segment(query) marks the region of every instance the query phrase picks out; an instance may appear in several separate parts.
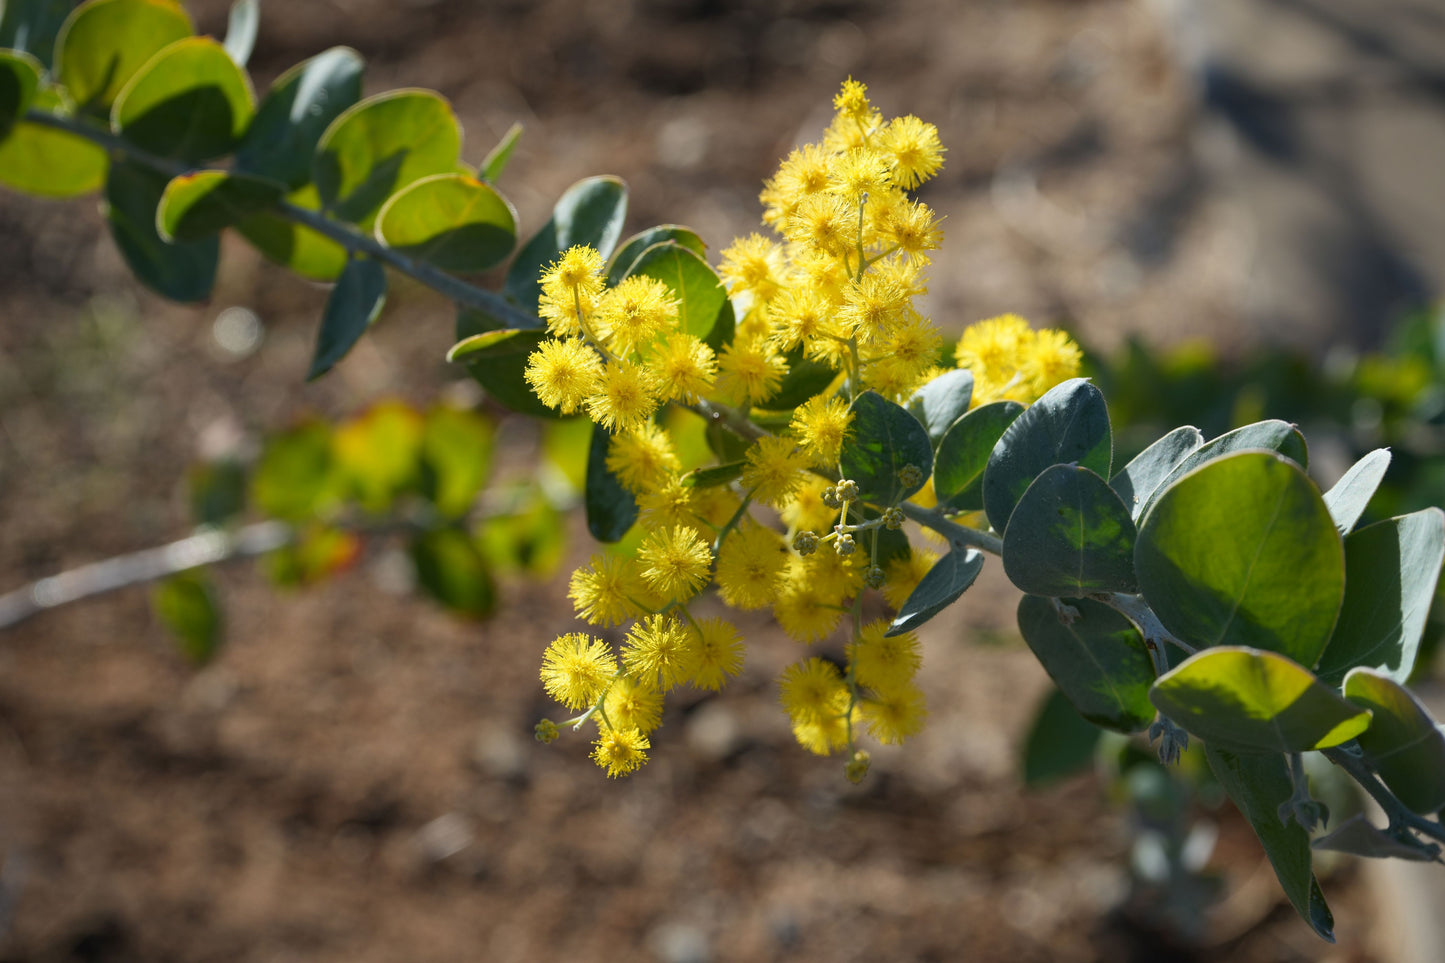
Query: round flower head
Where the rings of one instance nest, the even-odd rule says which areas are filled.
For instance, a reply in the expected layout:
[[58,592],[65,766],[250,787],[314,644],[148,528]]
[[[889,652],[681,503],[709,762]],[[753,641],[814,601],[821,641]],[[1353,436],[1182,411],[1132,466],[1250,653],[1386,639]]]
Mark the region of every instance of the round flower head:
[[906,683],[896,687],[876,691],[873,695],[862,702],[861,713],[870,734],[881,742],[887,744],[897,744],[920,731],[927,714],[926,703],[923,693],[913,685]]
[[604,554],[593,556],[588,565],[578,569],[571,576],[569,594],[579,615],[593,624],[616,625],[643,612],[635,600],[644,594],[644,587],[634,561],[620,556]]
[[1037,332],[1020,370],[1021,376],[1028,380],[1032,394],[1037,398],[1061,382],[1077,376],[1083,358],[1078,347],[1064,332],[1053,329],[1044,329]]
[[564,415],[577,412],[585,398],[597,390],[602,374],[602,363],[595,351],[579,338],[543,340],[529,357],[524,376],[539,399],[548,406],[559,409]]
[[668,600],[684,600],[695,594],[708,583],[712,558],[710,545],[691,527],[680,526],[654,532],[641,543],[638,554],[642,577],[659,595]]
[[890,637],[886,635],[890,623],[886,620],[877,620],[864,626],[856,640],[847,646],[847,653],[859,684],[880,690],[888,690],[909,683],[921,665],[918,640],[914,633],[904,633]]
[[796,410],[790,426],[810,458],[814,467],[823,468],[836,467],[852,418],[847,402],[841,398],[829,398],[821,394],[810,399]]
[[601,732],[595,743],[592,758],[600,766],[606,770],[609,777],[618,777],[629,774],[640,768],[647,760],[646,750],[650,748],[649,739],[636,729],[609,729]]
[[743,657],[743,643],[736,628],[721,618],[713,617],[699,620],[692,629],[693,642],[697,655],[697,662],[692,681],[696,688],[715,691],[721,689],[730,677],[736,676],[742,667]]
[[570,633],[557,638],[548,648],[544,656],[541,678],[547,693],[570,709],[580,709],[594,703],[617,672],[616,660],[605,642],[581,633]]
[[668,333],[654,349],[646,363],[661,399],[694,402],[713,386],[717,367],[715,355],[710,347],[695,336],[681,332]]
[[626,359],[609,361],[606,365],[597,392],[586,400],[587,412],[593,421],[612,431],[621,431],[640,426],[656,409],[659,402],[650,375],[640,366]]
[[788,554],[781,538],[769,528],[752,522],[746,522],[728,536],[719,549],[716,578],[722,601],[736,609],[751,610],[767,608],[777,596],[778,580],[787,562]]
[[784,264],[783,253],[774,242],[755,233],[737,241],[723,252],[718,274],[727,283],[729,292],[734,295],[745,292],[752,295],[756,303],[766,303],[780,290]]
[[787,667],[779,680],[780,702],[794,723],[815,723],[845,714],[849,701],[849,691],[837,666],[820,658],[814,657]]
[[596,312],[598,333],[618,355],[626,355],[651,341],[658,333],[674,326],[678,316],[677,305],[665,283],[644,275],[634,275],[625,278],[598,299]]
[[629,673],[648,683],[655,683],[664,691],[690,679],[696,669],[698,654],[689,632],[678,619],[672,616],[649,615],[642,621],[634,624],[630,630],[622,654],[623,663]]
[[650,733],[660,725],[664,699],[655,686],[645,681],[628,676],[624,676],[615,680],[607,690],[603,703],[603,715],[611,727],[621,730],[635,729],[643,734]]
[[784,436],[768,436],[760,439],[749,448],[745,456],[746,463],[741,480],[745,487],[752,490],[754,498],[769,505],[782,506],[800,485],[808,463],[807,457],[796,449],[796,443],[792,438]]
[[645,422],[633,429],[613,435],[609,441],[606,466],[626,488],[635,493],[646,491],[665,483],[667,479],[680,469],[680,465],[670,434],[651,422]]
[[540,279],[542,292],[539,302],[539,315],[548,322],[549,331],[558,336],[575,335],[582,333],[582,320],[594,310],[596,298],[602,293],[604,284],[602,276],[603,260],[595,249],[585,246],[573,246],[544,271]]
[[941,168],[945,149],[939,139],[936,126],[911,115],[893,119],[881,132],[879,148],[891,165],[894,182],[904,189],[911,189],[935,174]]
[[739,337],[723,349],[718,361],[720,374],[718,387],[737,402],[750,404],[765,401],[777,391],[787,370],[786,363],[763,338],[747,339]]

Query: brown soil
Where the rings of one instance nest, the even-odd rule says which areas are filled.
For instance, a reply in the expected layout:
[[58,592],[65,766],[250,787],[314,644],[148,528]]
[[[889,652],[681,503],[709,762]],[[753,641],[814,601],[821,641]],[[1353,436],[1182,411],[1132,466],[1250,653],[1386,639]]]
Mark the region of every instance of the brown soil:
[[[138,589],[35,618],[0,639],[0,961],[737,960],[1365,960],[1368,905],[1349,873],[1329,882],[1343,943],[1327,950],[1281,903],[1242,827],[1226,820],[1219,867],[1260,897],[1227,908],[1210,943],[1191,952],[1161,941],[1122,913],[1128,826],[1090,778],[1027,796],[1016,779],[1017,744],[1046,679],[1012,638],[1013,593],[995,570],[925,635],[930,728],[903,751],[879,751],[869,783],[851,788],[836,760],[817,760],[790,743],[770,680],[799,650],[756,621],[745,676],[721,697],[676,700],[641,775],[609,784],[574,736],[544,748],[529,739],[533,721],[550,711],[535,678],[541,647],[572,624],[560,582],[506,585],[500,615],[477,626],[379,589],[395,547],[374,544],[360,567],[317,590],[279,595],[244,565],[222,573],[229,643],[212,667],[195,673],[175,655]],[[567,183],[591,173],[618,172],[632,185],[632,225],[687,222],[717,246],[755,227],[757,186],[785,150],[820,129],[832,91],[848,73],[868,81],[881,108],[937,120],[950,150],[947,170],[925,195],[949,220],[931,305],[946,330],[1005,309],[1076,328],[1106,346],[1125,330],[1230,330],[1218,284],[1227,232],[1205,205],[1176,220],[1171,202],[1188,159],[1189,105],[1145,5],[1116,0],[727,3],[644,0],[614,4],[333,1],[266,5],[254,71],[262,84],[297,59],[342,42],[368,56],[370,92],[405,84],[438,88],[458,106],[473,162],[517,118],[528,130],[503,185],[532,227]],[[164,304],[130,282],[89,201],[58,205],[9,196],[0,199],[0,588],[185,534],[180,478],[198,452],[249,444],[308,409],[340,415],[386,393],[425,402],[460,376],[440,360],[452,337],[447,306],[402,284],[378,330],[319,384],[302,383],[324,291],[287,277],[230,240],[214,302],[198,308]],[[253,308],[267,325],[262,350],[239,360],[215,349],[210,322],[230,304]],[[194,4],[204,28],[221,29],[222,3]]]

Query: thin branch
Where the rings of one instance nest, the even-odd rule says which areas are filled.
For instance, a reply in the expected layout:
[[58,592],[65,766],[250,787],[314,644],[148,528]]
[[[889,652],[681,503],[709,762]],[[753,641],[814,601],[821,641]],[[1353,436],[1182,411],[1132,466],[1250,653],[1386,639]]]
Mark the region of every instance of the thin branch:
[[1445,826],[1420,816],[1410,810],[1388,789],[1368,766],[1356,751],[1341,747],[1323,749],[1325,757],[1344,770],[1359,783],[1380,806],[1389,819],[1389,828],[1396,829],[1401,827],[1421,833],[1441,842],[1445,842]]
[[913,503],[905,501],[898,506],[906,516],[922,525],[935,531],[946,538],[954,548],[976,548],[997,555],[1001,555],[1002,539],[984,532],[961,525],[948,519],[936,510],[924,508]]
[[234,559],[258,556],[285,546],[295,538],[294,528],[281,522],[265,521],[246,526],[234,532],[216,530],[203,532],[163,546],[118,556],[42,579],[30,585],[0,596],[0,631],[49,609],[132,586],[146,583],[203,566]]
[[1124,615],[1136,624],[1147,641],[1170,644],[1189,655],[1193,655],[1197,649],[1172,635],[1162,624],[1152,609],[1140,596],[1123,593],[1107,593],[1094,597]]
[[[410,277],[461,305],[483,311],[509,328],[536,329],[542,326],[540,319],[512,304],[499,295],[461,280],[453,275],[408,257],[344,223],[332,219],[321,213],[281,200],[270,206],[273,213],[325,236],[352,252],[360,251]],[[114,159],[128,160],[170,178],[191,173],[196,169],[137,148],[113,133],[75,119],[32,108],[24,115],[27,122],[60,130],[88,140],[107,150]]]
[[742,437],[754,441],[769,436],[768,432],[734,409],[721,403],[701,399],[696,402],[685,406],[711,423],[716,423]]

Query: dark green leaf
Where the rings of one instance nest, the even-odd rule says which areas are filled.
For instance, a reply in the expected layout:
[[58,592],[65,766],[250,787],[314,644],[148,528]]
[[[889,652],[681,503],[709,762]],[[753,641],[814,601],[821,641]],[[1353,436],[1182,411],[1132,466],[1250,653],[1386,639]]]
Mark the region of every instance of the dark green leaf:
[[438,511],[446,517],[460,518],[468,513],[485,483],[490,468],[494,443],[495,429],[489,421],[474,412],[439,405],[427,414],[422,443],[423,464],[427,491]]
[[1333,918],[1311,869],[1311,853],[1308,833],[1295,821],[1282,823],[1277,810],[1293,795],[1293,785],[1284,756],[1275,754],[1234,754],[1212,745],[1206,745],[1206,756],[1217,779],[1259,837],[1287,897],[1300,915],[1322,939],[1333,943]]
[[311,182],[313,156],[323,133],[333,120],[359,100],[362,92],[363,60],[355,51],[345,47],[334,47],[290,68],[275,81],[261,103],[246,135],[236,154],[236,169],[283,182],[293,191]]
[[1111,592],[1137,592],[1132,553],[1137,530],[1125,506],[1103,478],[1086,468],[1070,465],[1056,465],[1043,471],[1024,493],[1012,515],[1003,543],[1002,560],[1006,574],[1018,588],[1038,596],[1075,597]]
[[192,22],[183,9],[171,0],[90,0],[74,10],[61,28],[56,43],[56,75],[74,103],[84,108],[108,108],[125,85],[154,55],[170,44],[193,34]]
[[991,453],[983,479],[984,506],[991,526],[998,532],[1004,532],[1016,504],[1033,480],[1046,469],[1056,464],[1076,463],[1104,477],[1108,477],[1112,455],[1111,431],[1105,402],[1097,388],[1084,379],[1071,379],[1052,388],[1008,426]]
[[1360,518],[1383,478],[1392,458],[1389,449],[1376,449],[1362,458],[1346,472],[1332,488],[1322,496],[1341,534],[1348,534]]
[[457,326],[486,325],[491,329],[462,340],[450,350],[447,358],[465,364],[468,371],[494,399],[509,409],[538,417],[556,418],[560,414],[539,400],[525,380],[525,371],[529,357],[549,335],[543,330],[498,329],[491,318],[471,309],[461,309]]
[[240,515],[245,510],[246,480],[245,468],[238,461],[229,459],[202,462],[192,466],[187,475],[191,511],[196,524],[218,526],[226,524]]
[[17,121],[34,101],[43,67],[37,59],[27,53],[11,50],[0,50],[0,142],[6,138]]
[[419,535],[412,543],[411,556],[416,568],[418,582],[434,599],[453,612],[472,618],[480,618],[490,613],[495,604],[495,589],[485,561],[471,541],[464,533],[451,529],[439,529]]
[[489,183],[495,184],[505,169],[519,141],[523,128],[520,123],[514,122],[499,141],[487,155],[482,162],[479,173],[480,178]]
[[331,450],[331,428],[322,422],[310,422],[268,438],[259,461],[253,471],[250,490],[251,500],[262,514],[286,521],[306,521],[330,508],[337,501],[337,488]]
[[379,262],[366,258],[358,257],[349,262],[329,295],[318,333],[316,346],[307,376],[308,381],[316,379],[328,371],[345,356],[379,315],[384,304],[387,286],[384,268]]
[[939,442],[934,472],[935,491],[941,506],[960,511],[978,511],[984,508],[982,480],[992,452],[1007,428],[1025,409],[1020,403],[1005,400],[983,405],[969,412],[951,426]]
[[939,375],[913,393],[904,406],[925,426],[933,447],[937,449],[943,437],[950,427],[968,412],[972,397],[974,380],[971,372],[966,369],[954,369]]
[[240,141],[254,114],[254,93],[247,75],[214,39],[199,37],[180,40],[163,49],[137,72],[115,101],[110,118],[114,130],[142,150],[158,156],[194,162],[229,154]]
[[1155,488],[1152,495],[1142,500],[1135,514],[1136,519],[1143,517],[1163,493],[1182,476],[1208,462],[1244,450],[1269,450],[1277,452],[1294,461],[1302,468],[1307,468],[1307,446],[1303,435],[1291,424],[1277,420],[1268,420],[1241,427],[1205,443],[1186,455]]
[[1120,471],[1111,482],[1111,486],[1130,509],[1132,518],[1137,522],[1158,487],[1186,457],[1201,446],[1204,440],[1201,431],[1191,426],[1183,426],[1172,431],[1149,446]]
[[650,277],[665,284],[678,303],[680,330],[704,340],[711,334],[728,302],[727,293],[718,276],[699,255],[674,241],[663,241],[645,250],[634,260],[630,273]]
[[1445,808],[1445,734],[1410,692],[1387,675],[1367,668],[1357,668],[1350,672],[1344,681],[1344,694],[1352,703],[1374,713],[1370,728],[1359,735],[1358,740],[1368,763],[1403,804],[1417,814],[1432,814]]
[[1358,529],[1345,537],[1345,598],[1332,637],[1320,661],[1319,676],[1336,685],[1353,666],[1373,668],[1403,684],[1414,669],[1421,637],[1428,619],[1445,550],[1445,514],[1434,507]]
[[219,170],[204,170],[178,176],[167,184],[157,211],[157,228],[160,236],[165,242],[202,240],[267,209],[282,197],[284,189],[279,183]]
[[245,67],[253,51],[259,25],[259,0],[234,0],[229,12],[227,30],[224,43],[225,50],[238,66]]
[[1275,652],[1239,647],[1217,647],[1195,654],[1160,678],[1149,693],[1154,705],[1171,720],[1208,743],[1235,752],[1269,751],[1291,753],[1334,747],[1356,737],[1370,725],[1370,714],[1357,708],[1299,664]]
[[392,196],[377,214],[376,236],[388,246],[447,271],[472,272],[484,270],[503,261],[515,245],[516,218],[509,202],[488,185],[469,176],[449,173],[422,178]]
[[1370,824],[1363,814],[1356,814],[1339,825],[1333,832],[1312,841],[1312,849],[1339,852],[1369,858],[1397,858],[1411,861],[1434,862],[1437,856],[1429,847],[1405,833],[1400,836],[1393,835]]
[[[238,232],[269,259],[306,278],[319,281],[336,281],[349,261],[345,247],[314,231],[274,214],[260,213],[249,216],[235,225]],[[318,210],[319,200],[315,188],[308,184],[287,197],[287,202],[308,210]]]
[[[903,408],[871,390],[857,396],[851,407],[853,421],[839,459],[843,477],[857,481],[860,499],[883,506],[894,505],[918,491],[931,473],[933,465],[933,452],[927,433],[919,422]],[[911,465],[920,473],[917,484],[904,486],[899,472]]]
[[588,453],[585,494],[585,505],[588,529],[596,540],[609,543],[618,541],[626,534],[638,517],[638,507],[634,497],[605,465],[611,435],[602,426],[595,425]]
[[907,599],[888,629],[887,635],[892,636],[915,630],[960,597],[973,583],[983,568],[984,554],[973,549],[950,551],[932,566]]
[[1071,623],[1064,619],[1052,600],[1028,594],[1020,600],[1017,616],[1021,634],[1052,679],[1080,715],[1097,725],[1123,732],[1138,732],[1154,719],[1154,709],[1149,700],[1149,688],[1155,677],[1153,662],[1139,632],[1129,620],[1105,604],[1089,599],[1064,599],[1077,615],[1070,613]]
[[552,218],[522,247],[509,270],[504,292],[526,311],[536,313],[541,291],[539,279],[543,268],[555,262],[561,253],[576,245],[588,245],[597,250],[605,262],[620,238],[627,208],[627,189],[619,178],[607,176],[582,179],[567,189],[554,207]]
[[133,163],[121,162],[111,166],[106,183],[106,214],[113,238],[128,265],[137,278],[157,292],[176,301],[188,302],[205,300],[211,294],[219,259],[219,238],[213,237],[196,241],[169,243],[162,239],[156,228],[158,206],[168,182],[165,176]]
[[54,55],[56,37],[61,26],[75,5],[75,0],[10,0],[0,3],[0,48],[29,53],[42,64],[42,69],[49,69]]
[[[0,144],[0,183],[22,192],[53,198],[69,198],[97,191],[104,185],[110,159],[105,150],[80,136],[31,122],[17,122]],[[31,108],[59,115],[64,112],[59,94],[53,88],[38,90]]]
[[1314,666],[1329,639],[1345,592],[1344,546],[1317,489],[1297,463],[1271,451],[1242,451],[1211,460],[1169,486],[1146,515],[1136,543],[1135,568],[1144,597],[1170,633],[1194,646],[1246,645],[1278,652],[1305,666]]
[[656,226],[637,233],[623,242],[612,257],[607,274],[607,286],[614,286],[625,277],[636,272],[634,264],[644,252],[655,245],[670,241],[676,243],[700,257],[705,256],[706,246],[699,236],[690,229],[679,225],[668,224]]
[[373,96],[347,109],[327,127],[318,145],[313,166],[313,178],[325,208],[339,218],[369,228],[383,203],[394,193],[425,176],[457,171],[462,133],[449,102],[431,90],[402,89]]
[[1029,789],[1039,789],[1093,768],[1100,733],[1098,727],[1081,717],[1060,690],[1052,689],[1041,703],[1025,742],[1022,761],[1024,783]]
[[172,576],[157,584],[151,593],[151,604],[156,616],[176,638],[178,648],[189,661],[198,665],[208,662],[220,648],[222,640],[223,621],[211,581],[203,571],[193,570]]

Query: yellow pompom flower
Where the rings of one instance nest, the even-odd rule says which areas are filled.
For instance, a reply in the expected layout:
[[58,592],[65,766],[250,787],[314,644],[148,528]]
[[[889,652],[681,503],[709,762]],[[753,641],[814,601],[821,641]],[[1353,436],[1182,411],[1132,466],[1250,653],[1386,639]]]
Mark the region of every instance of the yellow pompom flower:
[[582,318],[578,315],[579,306],[584,316],[594,310],[596,297],[602,293],[604,285],[602,274],[603,260],[596,250],[587,246],[575,246],[570,248],[555,262],[544,270],[540,280],[542,291],[539,301],[539,316],[548,322],[548,331],[557,336],[577,335],[582,332]]
[[888,207],[879,220],[878,227],[879,237],[882,242],[896,246],[898,250],[912,258],[921,257],[941,246],[943,234],[931,209],[921,202],[906,199]]
[[811,248],[832,258],[841,258],[845,253],[854,249],[858,238],[858,211],[845,200],[832,193],[804,196],[781,224],[782,233],[791,242]]
[[856,640],[847,645],[847,655],[859,684],[881,691],[894,689],[911,681],[921,665],[921,655],[916,634],[909,632],[890,637],[886,635],[890,624],[888,620],[876,620],[863,626]]
[[965,330],[956,349],[957,367],[968,369],[974,376],[973,407],[1007,398],[1015,400],[1014,395],[1027,392],[1028,388],[1019,375],[1019,367],[1034,341],[1034,332],[1026,320],[1014,314],[1007,314],[975,323]]
[[812,290],[807,288],[789,288],[772,305],[769,313],[770,339],[773,347],[780,352],[786,352],[807,344],[830,330],[828,305]]
[[616,625],[643,613],[638,601],[644,593],[644,588],[634,560],[616,555],[593,555],[589,564],[574,571],[570,579],[569,594],[579,615],[590,623],[605,626]]
[[648,738],[636,729],[608,729],[601,732],[594,744],[593,761],[606,770],[609,777],[619,777],[635,771],[648,761],[646,751],[650,746]]
[[578,411],[584,400],[598,389],[602,374],[602,363],[596,352],[580,338],[569,338],[544,340],[529,357],[524,376],[534,392],[543,403],[568,415]]
[[713,350],[697,337],[681,332],[672,332],[656,345],[646,363],[660,397],[666,401],[694,402],[712,387],[716,376],[717,364]]
[[649,528],[697,527],[702,524],[695,504],[695,494],[697,490],[685,484],[681,476],[674,475],[663,479],[657,484],[637,494],[637,501],[645,525]]
[[593,421],[614,432],[638,427],[652,415],[659,403],[650,374],[640,366],[626,359],[609,361],[606,365],[596,393],[585,400],[586,409]]
[[843,84],[839,93],[834,97],[833,106],[839,116],[857,121],[869,117],[872,113],[872,107],[867,96],[867,86],[863,83],[855,80],[850,76]]
[[837,666],[821,658],[815,657],[789,666],[779,678],[780,703],[794,723],[816,723],[843,715],[847,712],[850,697],[848,688]]
[[807,456],[797,450],[795,440],[785,436],[769,436],[759,440],[747,450],[741,481],[744,487],[750,490],[756,500],[777,507],[782,506],[800,485],[808,463]]
[[692,629],[693,644],[697,654],[697,659],[692,678],[693,685],[700,689],[715,691],[720,690],[730,678],[736,676],[742,667],[744,648],[740,635],[735,627],[721,618],[711,617],[699,620]]
[[892,185],[887,162],[877,152],[865,147],[849,151],[836,160],[830,169],[830,189],[855,209],[866,197],[879,195],[889,190]]
[[678,316],[678,307],[665,283],[644,275],[631,275],[606,291],[597,301],[595,330],[617,355],[623,356],[648,343],[659,333],[675,327]]
[[835,631],[843,615],[843,611],[837,603],[804,585],[788,584],[781,590],[773,607],[774,618],[788,636],[799,643],[810,644],[827,637]]
[[723,542],[718,553],[716,577],[720,597],[729,606],[742,610],[755,610],[768,607],[777,596],[778,579],[787,564],[788,552],[779,535],[763,525],[748,521],[732,532]]
[[650,615],[630,628],[622,654],[623,664],[629,673],[649,683],[656,682],[663,692],[691,679],[697,668],[698,653],[690,633],[675,616]]
[[692,506],[698,518],[714,529],[721,529],[736,513],[742,501],[728,486],[693,488]]
[[904,189],[911,189],[932,176],[942,167],[945,149],[939,139],[936,126],[911,115],[892,119],[880,133],[878,147],[891,164],[894,182]]
[[678,526],[652,533],[642,542],[637,554],[643,580],[664,599],[682,601],[694,595],[708,583],[712,557],[710,545],[691,527]]
[[898,744],[920,731],[927,714],[925,697],[919,689],[910,683],[877,691],[861,702],[861,715],[870,734],[884,744]]
[[786,363],[763,338],[747,339],[739,337],[724,348],[718,360],[719,375],[718,386],[729,398],[742,405],[763,402],[776,393],[787,370]]
[[540,676],[546,690],[550,696],[570,709],[581,709],[594,703],[617,673],[617,663],[605,641],[579,633],[569,633],[558,638],[549,645],[544,655]]
[[751,294],[755,303],[767,303],[781,288],[785,262],[783,252],[776,243],[754,232],[747,237],[735,241],[733,245],[723,251],[718,273],[728,287],[729,293],[735,296],[741,293]]
[[626,488],[635,493],[649,490],[662,484],[681,468],[670,434],[652,422],[645,422],[635,428],[613,435],[609,441],[605,465]]
[[763,190],[759,198],[765,207],[763,221],[777,229],[795,209],[803,198],[826,190],[829,182],[830,156],[817,145],[807,145],[803,148],[793,150],[781,164],[775,177],[765,181]]
[[842,445],[846,438],[852,419],[847,402],[841,398],[828,398],[821,394],[815,396],[796,409],[790,426],[815,468],[837,467]]
[[826,533],[836,521],[839,514],[838,509],[828,507],[822,500],[822,493],[830,484],[827,479],[814,475],[808,475],[779,512],[791,531],[811,531],[817,534]]
[[1032,394],[1036,397],[1041,396],[1056,385],[1078,375],[1082,361],[1082,354],[1079,348],[1065,332],[1054,329],[1044,329],[1036,332],[1034,341],[1020,367],[1020,375],[1029,382]]
[[613,729],[624,730],[634,729],[643,734],[650,733],[660,725],[664,700],[662,694],[651,683],[629,676],[622,676],[614,681],[607,690],[602,706],[603,716]]

